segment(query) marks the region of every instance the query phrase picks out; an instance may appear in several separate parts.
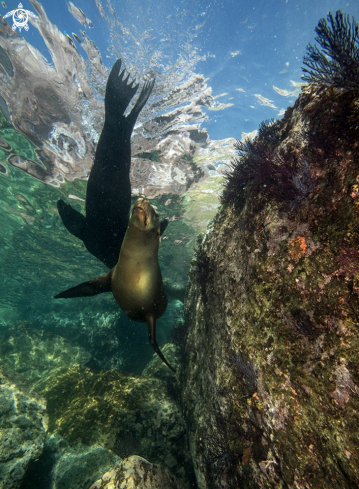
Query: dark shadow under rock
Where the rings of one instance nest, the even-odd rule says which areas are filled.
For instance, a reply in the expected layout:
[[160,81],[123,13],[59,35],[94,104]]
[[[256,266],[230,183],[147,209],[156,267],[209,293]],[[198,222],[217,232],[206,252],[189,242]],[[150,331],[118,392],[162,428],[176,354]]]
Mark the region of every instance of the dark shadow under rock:
[[54,435],[47,438],[43,452],[39,459],[33,462],[30,466],[26,474],[20,489],[63,489],[86,489],[105,472],[109,470],[120,461],[119,457],[100,446],[92,446],[88,447],[79,445],[72,449],[60,435]]

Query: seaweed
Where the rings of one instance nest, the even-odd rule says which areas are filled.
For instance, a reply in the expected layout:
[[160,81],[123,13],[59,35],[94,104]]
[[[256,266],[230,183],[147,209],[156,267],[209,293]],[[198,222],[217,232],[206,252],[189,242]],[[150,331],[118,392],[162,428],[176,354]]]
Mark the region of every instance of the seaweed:
[[265,120],[261,122],[259,127],[258,134],[259,138],[264,139],[270,143],[274,143],[278,142],[278,137],[276,133],[277,129],[276,121],[274,118],[270,118],[272,119]]
[[310,44],[307,47],[307,52],[303,59],[304,65],[302,79],[310,83],[323,84],[329,86],[351,90],[359,90],[359,27],[353,16],[352,21],[350,21],[350,16],[338,10],[335,15],[335,19],[331,11],[326,18],[322,18],[315,29],[317,35],[315,39],[320,44],[321,50],[317,47]]
[[249,181],[253,181],[254,191],[263,195],[266,199],[288,204],[293,207],[297,201],[303,197],[303,190],[306,194],[308,192],[298,185],[296,179],[296,168],[301,169],[302,165],[299,161],[297,157],[280,149],[273,150],[267,141],[263,142],[260,139],[253,142],[249,140],[243,141],[236,141],[234,147],[238,152],[239,158],[234,158],[231,163],[231,169],[227,174],[224,189],[221,198],[221,203],[225,205],[231,204],[238,208],[241,204],[244,198],[244,189]]

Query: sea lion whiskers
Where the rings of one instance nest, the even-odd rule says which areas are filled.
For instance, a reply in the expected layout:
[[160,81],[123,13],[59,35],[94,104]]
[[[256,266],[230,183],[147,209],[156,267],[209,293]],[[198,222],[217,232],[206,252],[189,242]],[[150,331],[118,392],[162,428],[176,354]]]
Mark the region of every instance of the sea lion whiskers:
[[[138,198],[133,208],[133,212],[136,211],[141,211],[143,214],[144,219],[143,220],[143,224],[146,229],[151,223],[153,221],[154,225],[158,225],[159,224],[158,219],[159,219],[159,215],[155,208],[155,206],[151,205],[150,210],[151,208],[151,214],[148,209],[149,209],[147,205],[142,206],[142,204],[148,202],[146,198],[142,197]],[[151,217],[153,217],[152,221]]]

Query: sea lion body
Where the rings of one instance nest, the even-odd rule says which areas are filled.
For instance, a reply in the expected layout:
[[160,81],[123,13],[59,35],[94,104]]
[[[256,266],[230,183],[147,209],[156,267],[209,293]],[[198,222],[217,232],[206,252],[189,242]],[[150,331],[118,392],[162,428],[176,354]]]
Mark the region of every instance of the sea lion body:
[[100,293],[111,291],[120,307],[130,319],[148,324],[150,344],[163,361],[173,370],[158,347],[156,340],[156,320],[162,316],[167,306],[167,298],[163,286],[162,277],[158,259],[159,241],[161,233],[161,225],[158,214],[146,198],[138,198],[134,205],[122,245],[118,261],[115,267],[105,275],[80,284],[55,296],[55,298],[70,298],[96,295]]
[[[134,207],[122,245],[118,262],[111,273],[112,292],[121,309],[133,320],[146,323],[146,314],[153,313],[157,319],[163,315],[167,306],[167,298],[163,286],[162,277],[158,259],[160,224],[157,214],[146,199],[138,199]],[[150,221],[147,216],[145,221],[152,223],[146,227],[142,224],[142,216],[144,212],[152,214]]]
[[111,71],[106,85],[105,102],[105,121],[96,150],[94,163],[88,181],[86,196],[86,217],[61,200],[57,204],[59,214],[65,226],[70,233],[82,240],[88,251],[105,264],[108,268],[112,268],[116,265],[124,236],[126,232],[131,204],[131,186],[129,177],[131,162],[131,135],[138,116],[148,99],[154,86],[154,80],[146,82],[135,105],[127,116],[123,114],[138,89],[138,85],[133,86],[134,82],[128,84],[129,74],[124,80],[124,69],[120,74],[121,64],[120,58],[115,63]]

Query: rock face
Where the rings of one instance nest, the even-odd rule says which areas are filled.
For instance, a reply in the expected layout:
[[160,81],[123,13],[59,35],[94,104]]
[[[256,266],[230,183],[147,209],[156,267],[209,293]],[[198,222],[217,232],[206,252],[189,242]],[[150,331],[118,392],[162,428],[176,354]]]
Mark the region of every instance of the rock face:
[[148,461],[138,456],[131,456],[123,461],[111,471],[106,473],[89,488],[92,489],[182,489],[183,487],[175,476],[168,470],[158,465],[149,463]]
[[[254,147],[247,147],[249,155],[237,173],[238,189],[232,188],[233,205],[224,205],[203,240],[192,266],[186,302],[186,360],[181,370],[182,402],[189,429],[191,450],[199,488],[328,488],[359,488],[359,367],[358,352],[359,208],[358,94],[342,89],[308,86],[282,120],[261,129]],[[282,180],[270,177],[270,165],[283,176]],[[243,183],[243,170],[251,177]]]
[[0,371],[0,489],[14,489],[19,488],[23,477],[31,461],[39,457],[43,449],[46,435],[47,425],[47,421],[45,413],[46,408],[44,402],[40,399],[26,393],[26,388],[24,390],[14,384],[12,380]]

